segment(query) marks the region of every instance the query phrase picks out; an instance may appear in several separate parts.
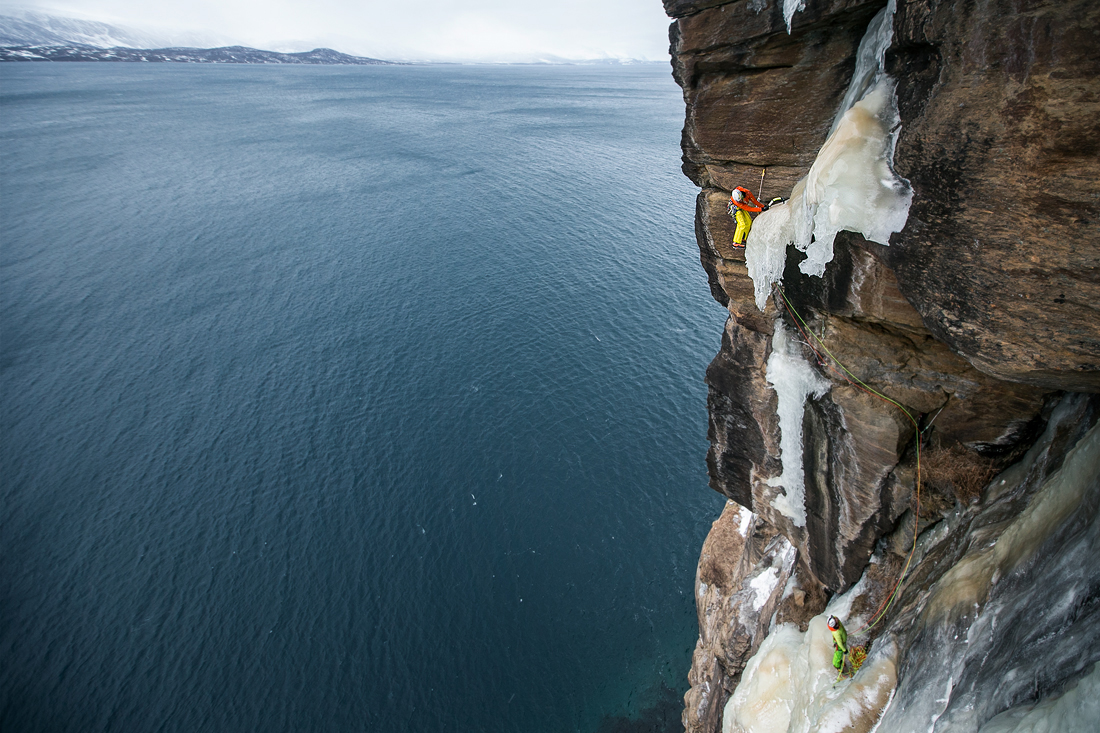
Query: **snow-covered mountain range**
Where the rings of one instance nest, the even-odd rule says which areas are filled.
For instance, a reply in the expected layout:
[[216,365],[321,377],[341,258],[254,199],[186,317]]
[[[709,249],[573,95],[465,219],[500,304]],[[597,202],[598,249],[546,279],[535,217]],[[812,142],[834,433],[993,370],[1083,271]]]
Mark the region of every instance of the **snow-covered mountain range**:
[[0,61],[71,61],[148,62],[258,64],[368,65],[389,64],[393,62],[342,54],[331,49],[319,48],[308,52],[284,53],[260,50],[241,46],[233,46],[213,48],[193,48],[181,47],[150,49],[138,49],[118,47],[102,48],[79,44],[56,44],[58,45],[0,46]]
[[184,33],[168,36],[92,21],[56,16],[30,11],[18,11],[11,15],[0,15],[0,61],[132,61],[202,63],[324,64],[360,65],[390,63],[376,59],[353,56],[322,48],[300,53],[282,53],[229,44],[226,39],[207,34]]
[[0,14],[0,46],[53,46],[74,44],[99,48],[123,47],[128,48],[161,48],[173,46],[187,46],[206,47],[230,45],[233,40],[213,34],[189,32],[166,34],[124,27],[101,22],[49,15],[41,12],[16,10]]

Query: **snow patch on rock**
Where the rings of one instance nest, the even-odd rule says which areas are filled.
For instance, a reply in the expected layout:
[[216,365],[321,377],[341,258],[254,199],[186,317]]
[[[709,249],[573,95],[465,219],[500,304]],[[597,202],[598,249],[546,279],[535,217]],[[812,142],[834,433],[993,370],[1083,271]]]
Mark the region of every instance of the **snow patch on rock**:
[[740,507],[739,510],[739,521],[738,532],[743,537],[747,537],[754,514],[747,509]]

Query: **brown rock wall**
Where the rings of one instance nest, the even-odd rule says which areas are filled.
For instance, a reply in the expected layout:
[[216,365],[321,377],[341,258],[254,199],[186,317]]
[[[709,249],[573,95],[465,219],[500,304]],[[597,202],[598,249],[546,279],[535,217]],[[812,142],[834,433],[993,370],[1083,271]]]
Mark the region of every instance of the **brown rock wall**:
[[898,172],[910,180],[916,192],[907,227],[882,254],[932,333],[981,370],[997,377],[1053,389],[1100,392],[1100,91],[1096,80],[1100,79],[1100,6],[1091,0],[1018,2],[995,0],[979,4],[926,0],[899,3],[895,42],[888,65],[898,79],[899,106],[904,126],[894,157]]
[[901,460],[903,451],[911,441],[913,430],[896,410],[855,387],[845,385],[836,387],[825,397],[811,404],[805,419],[805,453],[807,526],[805,555],[815,576],[828,588],[843,589],[859,580],[880,535],[894,523],[900,511],[895,508],[889,478]]
[[[797,14],[792,36],[787,34],[779,4],[743,1],[705,8],[677,21],[671,33],[674,75],[684,90],[687,112],[683,136],[684,170],[699,186],[729,189],[736,185],[755,185],[762,167],[772,168],[768,191],[786,191],[807,172],[819,146],[824,142],[837,107],[854,70],[854,52],[870,18],[884,4],[877,0],[837,0],[813,5],[813,15]],[[822,17],[833,21],[826,26],[820,24]]]
[[[775,390],[766,381],[774,307],[761,314],[752,303],[752,283],[740,261],[719,259],[718,279],[727,295],[730,314],[720,352],[708,370],[711,451],[707,458],[713,488],[760,515],[796,545],[813,578],[836,592],[857,581],[879,538],[893,529],[915,488],[915,420],[932,443],[959,444],[993,457],[1008,458],[1039,430],[1046,391],[1031,386],[1000,381],[974,368],[921,326],[918,315],[901,296],[888,268],[868,251],[841,238],[837,246],[837,265],[822,279],[799,274],[793,252],[785,279],[789,299],[814,336],[803,337],[821,351],[817,337],[848,372],[828,359],[818,367],[835,385],[827,395],[809,402],[804,427],[807,527],[799,528],[770,506],[778,490],[767,483],[781,472]],[[875,390],[899,405],[871,395],[866,389]],[[811,363],[818,357],[806,347],[803,354]]]
[[825,607],[825,598],[811,582],[809,592],[803,589],[804,568],[791,544],[771,526],[731,501],[713,524],[701,552],[695,587],[700,631],[689,679],[692,687],[685,698],[684,724],[687,733],[720,730],[722,709],[739,680],[747,661],[758,649],[768,632],[773,617],[804,626]]
[[[704,549],[699,575],[716,578],[698,598],[701,629],[684,719],[689,731],[719,730],[721,706],[762,635],[760,618],[804,621],[824,607],[827,594],[847,589],[870,566],[867,604],[884,600],[911,547],[913,534],[948,517],[980,511],[983,499],[959,494],[951,481],[923,482],[920,515],[915,516],[916,428],[904,412],[851,383],[856,379],[900,404],[919,425],[926,449],[952,456],[964,468],[999,469],[1017,459],[1043,429],[1053,390],[1100,391],[1100,81],[1100,5],[1089,1],[899,0],[887,66],[896,79],[902,123],[894,162],[916,191],[908,223],[887,248],[841,232],[824,278],[804,277],[796,267],[802,255],[789,248],[783,287],[805,325],[803,354],[834,384],[829,394],[808,402],[803,425],[807,526],[798,528],[770,506],[777,491],[766,482],[781,472],[776,394],[766,380],[775,317],[797,322],[787,308],[757,311],[742,251],[731,247],[734,224],[726,212],[729,190],[738,184],[757,190],[762,167],[768,167],[764,196],[784,195],[808,169],[825,137],[853,70],[855,49],[881,1],[809,2],[788,34],[775,0],[725,2],[669,0],[674,76],[684,89],[686,119],[682,140],[684,171],[702,189],[696,207],[696,235],[713,294],[730,312],[720,351],[707,371],[710,449],[707,458],[711,487],[755,513],[752,540],[737,541],[729,532],[735,508],[727,508]],[[743,584],[774,566],[780,548],[789,548],[795,558],[785,572],[796,591],[747,616]],[[829,365],[811,331],[850,372]],[[944,571],[938,563],[911,583],[929,582]],[[953,530],[954,544],[971,529],[964,523]]]
[[703,9],[729,3],[737,0],[664,0],[663,3],[666,14],[673,18],[679,18],[696,13]]
[[711,487],[751,511],[757,506],[753,496],[754,477],[778,475],[780,468],[778,461],[778,423],[775,394],[766,385],[763,365],[770,350],[770,335],[743,327],[731,318],[726,325],[720,351],[707,369],[709,429],[708,434],[711,445],[707,457]]

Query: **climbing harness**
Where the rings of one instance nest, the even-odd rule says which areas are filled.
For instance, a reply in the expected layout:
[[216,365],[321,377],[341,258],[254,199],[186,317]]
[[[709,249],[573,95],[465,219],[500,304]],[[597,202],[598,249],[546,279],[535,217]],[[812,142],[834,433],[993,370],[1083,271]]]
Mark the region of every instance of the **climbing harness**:
[[[823,339],[811,330],[787,297],[785,290],[776,282],[772,287],[779,296],[776,300],[777,305],[781,304],[780,299],[794,319],[796,327],[807,345],[814,354],[822,368],[828,368],[850,384],[867,393],[898,408],[914,426],[916,439],[916,504],[912,545],[905,565],[890,593],[880,606],[864,625],[850,635],[855,636],[870,630],[882,620],[898,596],[898,591],[902,581],[908,574],[915,552],[919,530],[921,475],[921,444],[924,431],[920,427],[918,420],[901,404],[868,386],[854,374],[830,352]],[[811,341],[810,336],[819,344],[820,352]],[[828,356],[830,361],[826,360],[821,352]],[[865,646],[862,653],[866,656]]]

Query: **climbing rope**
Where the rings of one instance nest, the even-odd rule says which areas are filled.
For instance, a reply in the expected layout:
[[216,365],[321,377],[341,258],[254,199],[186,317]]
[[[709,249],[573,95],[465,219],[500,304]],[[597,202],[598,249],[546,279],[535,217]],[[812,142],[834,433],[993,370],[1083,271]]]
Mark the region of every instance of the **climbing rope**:
[[[784,289],[779,284],[773,284],[774,289],[795,321],[795,325],[807,345],[814,354],[822,368],[828,368],[853,386],[898,408],[914,426],[916,441],[916,509],[914,519],[914,531],[912,545],[904,567],[889,595],[866,623],[851,635],[855,636],[870,630],[879,623],[896,600],[901,583],[909,571],[915,552],[919,526],[921,475],[921,453],[922,431],[916,418],[901,404],[867,385],[846,367],[828,348],[822,339],[810,329],[787,297]],[[820,347],[820,353],[811,340],[811,335]],[[824,359],[821,352],[828,356],[829,360]]]

